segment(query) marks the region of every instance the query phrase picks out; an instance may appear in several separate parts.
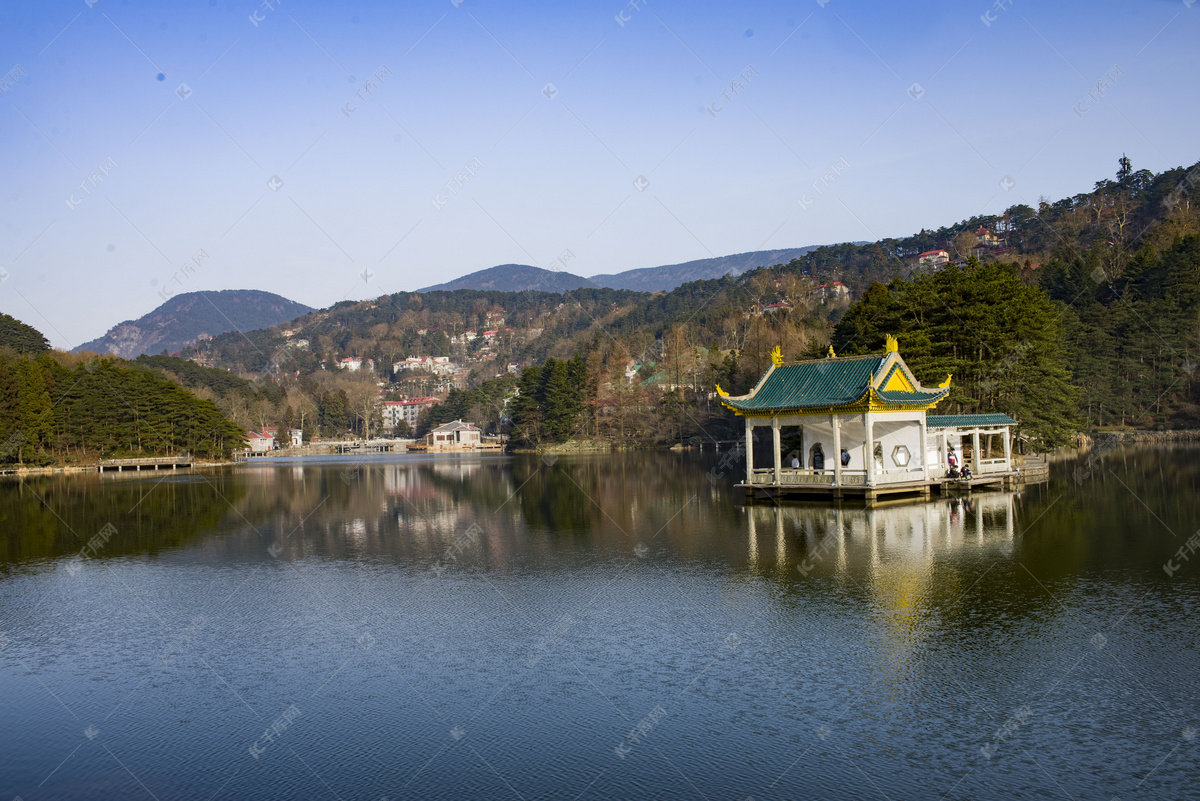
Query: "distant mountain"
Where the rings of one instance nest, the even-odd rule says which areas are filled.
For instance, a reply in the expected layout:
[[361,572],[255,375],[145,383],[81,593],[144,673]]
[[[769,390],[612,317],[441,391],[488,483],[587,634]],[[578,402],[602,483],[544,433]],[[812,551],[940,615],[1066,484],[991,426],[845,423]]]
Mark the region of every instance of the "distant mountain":
[[601,274],[586,278],[569,273],[546,270],[528,265],[506,264],[468,274],[452,281],[416,290],[422,292],[462,289],[504,291],[543,291],[559,293],[576,289],[603,287],[647,292],[670,291],[683,284],[693,281],[720,278],[728,274],[736,276],[760,266],[784,264],[801,257],[821,246],[808,246],[799,248],[751,252],[656,267],[634,269],[614,274]]
[[587,279],[570,273],[552,271],[528,265],[505,264],[468,274],[452,281],[417,290],[418,292],[449,291],[462,289],[502,291],[508,292],[537,291],[560,293],[581,288],[596,288],[597,285]]
[[209,337],[230,331],[247,331],[271,327],[314,311],[309,307],[272,293],[255,290],[224,290],[212,292],[193,292],[176,295],[151,312],[136,320],[125,321],[113,327],[102,337],[80,345],[75,351],[89,351],[131,359],[143,354],[175,353],[205,337]]
[[821,246],[808,246],[804,247],[766,251],[758,251],[655,267],[634,269],[615,274],[602,274],[591,276],[588,280],[597,285],[611,288],[653,292],[658,291],[669,291],[687,282],[719,278],[727,274],[738,275],[757,267],[784,264],[801,257]]

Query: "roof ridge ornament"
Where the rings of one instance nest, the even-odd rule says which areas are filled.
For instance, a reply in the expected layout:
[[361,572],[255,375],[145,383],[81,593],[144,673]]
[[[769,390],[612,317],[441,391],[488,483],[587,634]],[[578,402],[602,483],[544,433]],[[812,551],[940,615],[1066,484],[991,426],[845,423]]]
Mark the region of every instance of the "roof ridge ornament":
[[831,343],[828,350],[828,358],[838,358],[833,347]]
[[716,384],[716,391],[720,397],[729,397],[729,392],[725,391],[719,384]]
[[952,379],[952,373],[947,375],[946,379],[937,386],[940,388],[946,388],[950,387]]
[[886,352],[891,353],[898,353],[898,340],[893,336],[889,334],[885,336]]
[[782,365],[783,359],[780,346],[776,345],[771,352],[771,357],[773,365],[778,366]]

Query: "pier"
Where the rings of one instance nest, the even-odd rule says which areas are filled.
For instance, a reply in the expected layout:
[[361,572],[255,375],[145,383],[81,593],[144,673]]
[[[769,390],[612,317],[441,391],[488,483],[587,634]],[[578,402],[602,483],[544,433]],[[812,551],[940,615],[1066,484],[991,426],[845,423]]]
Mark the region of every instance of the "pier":
[[179,455],[175,456],[98,460],[97,467],[99,473],[150,470],[168,470],[189,469],[193,467],[194,459],[187,455]]
[[357,454],[403,452],[407,450],[407,440],[393,439],[395,440],[357,440],[331,443],[331,451],[336,454]]

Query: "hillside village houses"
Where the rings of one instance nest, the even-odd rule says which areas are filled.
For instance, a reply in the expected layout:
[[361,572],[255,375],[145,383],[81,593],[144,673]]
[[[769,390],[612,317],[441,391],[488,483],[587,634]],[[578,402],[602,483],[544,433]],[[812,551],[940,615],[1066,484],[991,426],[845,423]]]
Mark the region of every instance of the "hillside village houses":
[[[973,231],[968,232],[971,238],[970,255],[980,258],[991,252],[1000,253],[1007,251],[1007,242],[985,227],[980,225]],[[942,249],[935,249],[920,253],[917,258],[919,267],[937,270],[951,263],[952,261],[949,251]],[[956,264],[962,264],[964,259],[952,260]]]
[[449,357],[443,356],[434,356],[416,357],[410,356],[403,360],[392,364],[393,374],[398,374],[403,371],[414,370],[427,370],[435,375],[452,375],[459,371],[459,366],[455,363],[450,361]]
[[[351,356],[339,360],[337,364],[338,368],[346,370],[350,372],[355,372],[363,368],[364,360],[356,356]],[[373,371],[375,368],[375,363],[373,359],[367,359],[365,362],[368,370]]]
[[262,429],[262,433],[271,437],[274,442],[281,443],[281,447],[301,447],[303,444],[303,433],[301,429],[297,428],[282,428],[278,426],[268,426]]
[[462,333],[450,336],[449,340],[452,345],[466,345],[482,337],[486,344],[492,344],[501,331],[507,332],[511,332],[512,328],[496,329],[486,330],[481,333],[475,330],[469,330]]

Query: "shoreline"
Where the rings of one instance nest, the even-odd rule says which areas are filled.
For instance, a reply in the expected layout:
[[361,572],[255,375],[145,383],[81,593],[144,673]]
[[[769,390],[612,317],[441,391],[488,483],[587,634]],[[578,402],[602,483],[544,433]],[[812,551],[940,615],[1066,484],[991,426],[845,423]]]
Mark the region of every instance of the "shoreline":
[[1082,448],[1093,447],[1102,442],[1108,447],[1130,444],[1159,444],[1200,441],[1200,429],[1158,430],[1129,429],[1111,431],[1097,430],[1090,433],[1084,432],[1078,436],[1078,447]]
[[[1083,432],[1078,435],[1075,445],[1059,448],[1050,454],[1052,460],[1102,447],[1106,450],[1129,445],[1151,445],[1200,442],[1200,429],[1156,430],[1129,429],[1129,430]],[[603,440],[580,440],[534,447],[509,448],[498,452],[505,454],[546,454],[561,455],[591,453],[607,453],[628,450],[659,450],[668,451],[691,450],[691,446],[682,447],[677,443],[668,446],[645,443],[619,443]],[[306,449],[287,448],[247,459],[216,460],[193,463],[192,468],[234,467],[277,458],[299,458],[355,455],[313,451]],[[62,464],[33,467],[12,467],[0,468],[0,478],[20,478],[97,472],[97,464]],[[454,453],[475,453],[465,449]]]
[[[0,469],[0,478],[20,478],[68,474],[99,473],[97,465],[61,464],[33,467],[8,467]],[[204,467],[221,467],[239,464],[233,460],[193,462],[191,468]],[[181,471],[175,470],[171,471],[157,471],[161,473]]]

